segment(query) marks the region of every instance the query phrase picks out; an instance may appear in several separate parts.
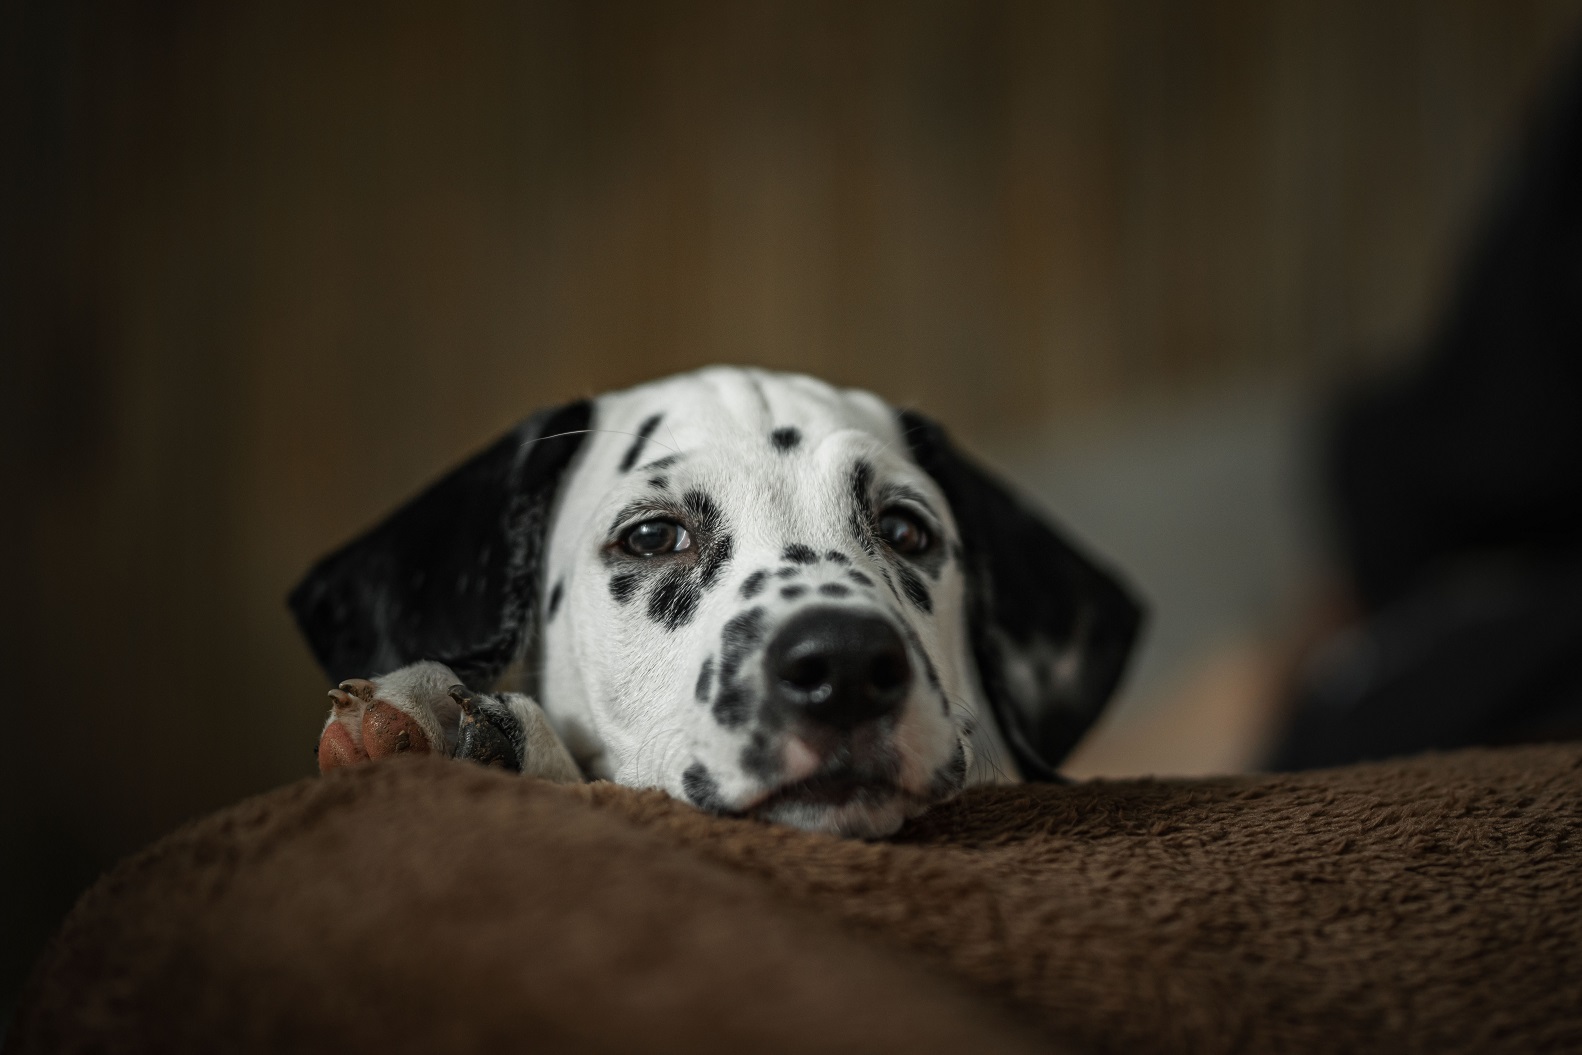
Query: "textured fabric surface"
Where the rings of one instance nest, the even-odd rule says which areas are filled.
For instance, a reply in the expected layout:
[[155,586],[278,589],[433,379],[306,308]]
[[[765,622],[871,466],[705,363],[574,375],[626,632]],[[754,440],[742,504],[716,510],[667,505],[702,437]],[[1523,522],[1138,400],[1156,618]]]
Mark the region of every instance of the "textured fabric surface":
[[394,759],[281,789],[197,822],[123,863],[85,896],[43,959],[11,1040],[16,1051],[941,1050],[1520,1052],[1582,1050],[1582,747],[1482,750],[1297,775],[975,789],[885,843],[864,844],[702,815],[663,796],[601,784],[562,788],[432,759]]

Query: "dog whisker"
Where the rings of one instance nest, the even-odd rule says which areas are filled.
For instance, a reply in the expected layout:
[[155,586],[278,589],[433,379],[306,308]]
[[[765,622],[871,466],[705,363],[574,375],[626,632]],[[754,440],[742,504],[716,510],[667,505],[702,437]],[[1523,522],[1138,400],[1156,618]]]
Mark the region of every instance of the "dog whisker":
[[599,433],[623,436],[630,438],[643,438],[649,442],[653,442],[674,454],[681,454],[679,450],[654,440],[651,436],[643,437],[636,433],[610,429],[601,429],[590,428],[584,429],[571,430],[533,438],[525,441],[519,445],[518,450],[549,440],[570,436]]

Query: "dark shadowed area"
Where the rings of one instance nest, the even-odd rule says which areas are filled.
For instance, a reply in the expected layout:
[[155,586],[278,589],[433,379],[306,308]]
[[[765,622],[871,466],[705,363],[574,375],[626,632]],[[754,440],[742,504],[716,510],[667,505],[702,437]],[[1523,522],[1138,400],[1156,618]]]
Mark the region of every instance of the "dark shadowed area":
[[82,889],[116,859],[194,816],[312,773],[327,684],[286,615],[284,595],[308,564],[539,406],[721,360],[805,371],[925,409],[1132,575],[1155,609],[1150,640],[1110,721],[1072,763],[1077,774],[1230,771],[1254,765],[1255,711],[1279,676],[1274,652],[1326,598],[1327,528],[1311,494],[1307,424],[1335,384],[1412,361],[1449,296],[1458,263],[1528,113],[1582,28],[1582,0],[992,3],[94,4],[21,2],[0,7],[0,490],[0,668],[6,672],[6,759],[0,780],[0,1023],[48,935]]

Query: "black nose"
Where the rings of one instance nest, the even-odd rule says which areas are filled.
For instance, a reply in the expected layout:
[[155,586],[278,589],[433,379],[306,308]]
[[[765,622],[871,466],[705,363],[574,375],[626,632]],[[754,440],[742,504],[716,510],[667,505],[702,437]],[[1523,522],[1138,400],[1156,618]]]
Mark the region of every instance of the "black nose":
[[838,608],[813,608],[797,614],[780,629],[768,646],[765,658],[771,703],[830,727],[849,728],[894,712],[905,697],[912,677],[905,645],[896,630],[882,617]]

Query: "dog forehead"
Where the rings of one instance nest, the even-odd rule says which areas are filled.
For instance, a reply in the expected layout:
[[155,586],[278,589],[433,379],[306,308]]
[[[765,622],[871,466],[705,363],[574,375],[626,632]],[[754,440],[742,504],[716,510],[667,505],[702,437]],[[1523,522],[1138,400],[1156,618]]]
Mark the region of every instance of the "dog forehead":
[[668,455],[680,456],[720,450],[750,451],[758,449],[785,454],[816,448],[834,433],[868,435],[883,444],[895,444],[901,437],[895,412],[877,396],[861,390],[841,389],[804,375],[731,367],[715,367],[674,376],[599,397],[596,405],[597,461],[613,460],[628,470]]

